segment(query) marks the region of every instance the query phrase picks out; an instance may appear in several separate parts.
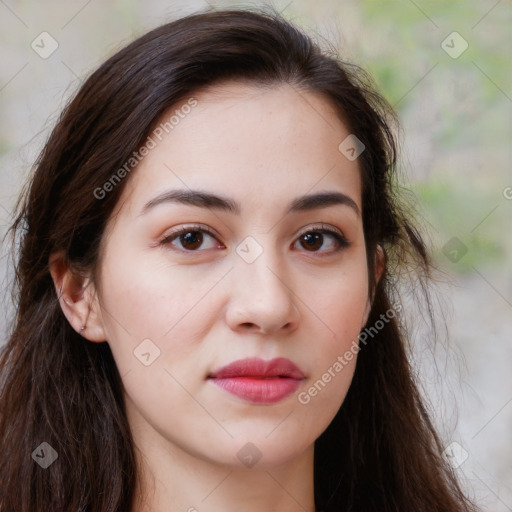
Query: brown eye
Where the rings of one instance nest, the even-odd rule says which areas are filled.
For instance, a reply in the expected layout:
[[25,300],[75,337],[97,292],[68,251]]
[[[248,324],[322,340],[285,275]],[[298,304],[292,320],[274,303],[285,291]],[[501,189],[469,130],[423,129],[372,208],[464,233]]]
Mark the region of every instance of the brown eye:
[[182,247],[188,250],[194,250],[201,246],[203,240],[203,236],[201,232],[197,231],[191,231],[186,233],[179,236],[179,239],[181,243]]
[[173,249],[184,252],[198,252],[202,250],[218,247],[222,249],[222,244],[217,240],[213,233],[209,232],[209,230],[205,228],[193,227],[184,227],[168,235],[161,243],[163,245],[172,246]]
[[319,233],[315,232],[311,232],[301,236],[301,242],[304,248],[307,248],[308,250],[312,250],[316,251],[322,246],[323,242],[323,235]]
[[341,234],[333,230],[327,229],[317,229],[315,230],[311,230],[302,234],[297,241],[307,252],[330,253],[334,253],[348,246],[349,244],[348,240]]

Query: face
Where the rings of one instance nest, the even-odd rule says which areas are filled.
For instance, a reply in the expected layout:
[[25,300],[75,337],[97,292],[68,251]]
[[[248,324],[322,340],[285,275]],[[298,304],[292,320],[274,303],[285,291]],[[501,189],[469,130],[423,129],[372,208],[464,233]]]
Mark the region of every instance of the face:
[[[361,180],[357,160],[348,160],[337,147],[350,133],[324,98],[283,85],[268,89],[232,82],[197,92],[193,108],[174,107],[161,121],[165,122],[178,109],[171,129],[154,132],[152,147],[132,172],[104,236],[97,292],[101,325],[122,377],[131,428],[170,447],[218,464],[241,466],[240,448],[261,454],[260,467],[273,467],[305,452],[328,426],[344,400],[354,372],[356,357],[339,359],[354,346],[369,310],[367,264],[361,214]],[[222,367],[247,358],[259,358],[229,371],[219,372]]]

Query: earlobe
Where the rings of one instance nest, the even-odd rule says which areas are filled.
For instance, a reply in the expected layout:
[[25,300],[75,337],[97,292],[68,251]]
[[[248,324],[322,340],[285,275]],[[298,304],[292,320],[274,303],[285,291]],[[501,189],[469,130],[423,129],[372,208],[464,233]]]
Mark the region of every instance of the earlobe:
[[[383,247],[379,244],[376,249],[375,258],[375,263],[374,267],[375,271],[374,278],[374,283],[375,289],[384,273],[386,266],[386,255]],[[363,314],[362,321],[361,329],[363,329],[368,319],[373,303],[373,294],[371,297],[369,293],[367,300],[366,306]]]
[[77,276],[70,268],[67,264],[63,252],[51,254],[49,261],[49,268],[56,291],[58,300],[63,313],[74,330],[89,341],[98,342],[106,341],[105,333],[102,320],[100,313],[99,303],[95,292],[93,283],[88,279],[84,279]]
[[386,266],[386,254],[382,245],[378,244],[376,249],[375,262],[375,285],[376,287],[384,273]]
[[366,306],[363,315],[361,323],[361,327],[360,330],[364,329],[364,328],[366,324],[371,310],[372,304],[372,302],[370,296],[368,295]]

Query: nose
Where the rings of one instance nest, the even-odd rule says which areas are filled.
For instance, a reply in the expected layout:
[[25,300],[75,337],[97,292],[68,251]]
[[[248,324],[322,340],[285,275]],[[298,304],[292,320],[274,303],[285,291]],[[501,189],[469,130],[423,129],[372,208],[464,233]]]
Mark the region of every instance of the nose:
[[242,260],[237,261],[231,276],[232,281],[231,288],[232,292],[227,306],[226,321],[231,329],[238,332],[253,332],[262,334],[283,333],[289,333],[297,328],[300,318],[300,314],[295,304],[299,300],[294,291],[294,283],[290,277],[290,273],[284,271],[283,265],[278,265],[275,258],[266,255],[266,250],[253,263],[247,263]]

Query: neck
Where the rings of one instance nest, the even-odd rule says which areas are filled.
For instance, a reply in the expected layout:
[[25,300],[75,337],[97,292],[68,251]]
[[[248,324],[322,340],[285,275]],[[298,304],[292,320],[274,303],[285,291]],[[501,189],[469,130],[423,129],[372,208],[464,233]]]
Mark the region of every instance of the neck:
[[248,468],[238,465],[219,464],[204,457],[190,453],[176,444],[164,438],[153,429],[144,428],[140,429],[132,428],[138,467],[138,490],[132,512],[237,512],[242,509],[246,512],[267,512],[272,509],[282,512],[315,512],[313,479],[314,445],[309,447],[297,457],[277,465]]

